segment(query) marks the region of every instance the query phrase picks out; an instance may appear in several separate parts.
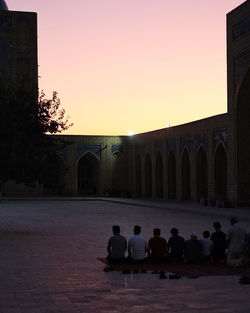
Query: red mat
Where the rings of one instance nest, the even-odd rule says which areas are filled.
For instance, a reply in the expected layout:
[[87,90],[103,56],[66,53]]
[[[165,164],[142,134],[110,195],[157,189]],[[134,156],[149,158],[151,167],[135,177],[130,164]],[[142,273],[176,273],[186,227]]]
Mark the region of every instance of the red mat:
[[[127,270],[131,271],[136,270],[148,270],[146,271],[162,270],[179,275],[184,276],[210,276],[233,275],[239,275],[250,276],[250,268],[234,268],[222,263],[213,263],[211,264],[201,264],[197,265],[193,264],[113,264],[112,266],[115,271],[120,271]],[[109,266],[109,264],[106,258],[102,258],[98,257],[98,261],[99,260]]]

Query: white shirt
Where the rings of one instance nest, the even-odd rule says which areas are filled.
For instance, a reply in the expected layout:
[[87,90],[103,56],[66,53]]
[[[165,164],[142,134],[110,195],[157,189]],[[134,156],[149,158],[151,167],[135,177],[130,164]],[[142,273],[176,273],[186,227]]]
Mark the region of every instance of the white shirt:
[[240,253],[244,252],[245,248],[246,241],[246,237],[247,233],[245,229],[238,225],[238,223],[235,223],[229,230],[227,236],[227,240],[230,241],[228,252],[233,253]]
[[213,241],[207,238],[204,238],[201,240],[200,241],[202,245],[202,248],[203,256],[211,256],[213,247]]
[[146,241],[142,236],[138,235],[133,235],[135,236],[131,237],[128,243],[128,251],[131,255],[131,258],[135,260],[141,260],[145,258],[146,246]]

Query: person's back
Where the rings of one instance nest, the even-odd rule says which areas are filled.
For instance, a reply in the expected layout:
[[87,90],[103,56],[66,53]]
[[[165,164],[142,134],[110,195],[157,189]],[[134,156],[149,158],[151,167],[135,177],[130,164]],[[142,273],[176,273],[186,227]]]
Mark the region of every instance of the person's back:
[[228,251],[236,253],[241,253],[245,250],[246,238],[247,233],[245,229],[239,225],[238,226],[238,222],[232,225],[228,232],[227,239],[229,242],[229,244]]
[[172,238],[171,236],[168,242],[168,250],[172,261],[176,262],[183,261],[183,259],[185,248],[185,241],[183,237],[179,236],[179,234],[178,229],[174,228],[171,229]]
[[229,230],[227,236],[228,249],[227,256],[227,263],[230,265],[234,266],[238,266],[242,265],[246,256],[246,239],[247,233],[245,229],[239,225],[238,224],[238,219],[236,218],[231,218],[231,225],[232,225]]
[[148,258],[149,262],[165,262],[168,260],[167,255],[167,243],[165,239],[161,237],[160,238],[161,232],[159,228],[155,228],[153,232],[154,233],[154,237],[151,238],[148,243]]
[[129,239],[128,246],[128,250],[129,256],[128,261],[144,261],[146,254],[147,244],[145,239],[140,235],[141,231],[141,227],[137,225],[134,228],[134,236]]
[[210,235],[209,231],[204,231],[203,234],[203,239],[200,240],[202,247],[202,256],[204,261],[210,261],[212,255],[213,247],[213,241],[209,239]]
[[221,231],[221,224],[218,222],[214,222],[213,226],[214,226],[215,231],[211,236],[210,238],[213,242],[213,258],[215,262],[225,260],[226,254],[225,255],[226,247],[226,235],[225,233]]
[[114,225],[113,228],[113,233],[114,235],[109,239],[108,244],[107,250],[108,252],[108,258],[107,258],[110,263],[119,262],[123,262],[125,259],[125,254],[127,247],[127,242],[126,238],[120,235],[120,228],[118,225]]
[[199,240],[198,239],[196,234],[192,234],[190,240],[187,240],[186,245],[185,252],[185,256],[187,260],[188,263],[198,264],[199,263],[202,261],[202,246]]

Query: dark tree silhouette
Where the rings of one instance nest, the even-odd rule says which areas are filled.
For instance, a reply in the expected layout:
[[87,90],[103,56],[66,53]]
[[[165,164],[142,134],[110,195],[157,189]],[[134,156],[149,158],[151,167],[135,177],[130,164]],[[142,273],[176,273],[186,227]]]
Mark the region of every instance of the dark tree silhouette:
[[[50,158],[54,158],[56,154],[60,153],[60,150],[65,148],[66,143],[59,139],[60,136],[53,136],[49,135],[60,133],[73,125],[69,122],[69,118],[65,116],[65,110],[60,107],[60,100],[57,96],[56,92],[53,93],[52,99],[46,99],[44,92],[42,92],[38,95],[37,88],[25,80],[21,83],[15,84],[2,76],[0,79],[0,115],[1,119],[0,124],[0,181],[4,182],[9,180],[13,180],[17,183],[21,183],[31,184],[35,182],[42,183],[49,180],[54,175],[53,170],[48,166]],[[60,167],[55,167],[56,170]]]
[[46,96],[43,90],[39,95],[38,100],[38,119],[40,124],[42,128],[42,131],[45,135],[45,133],[49,133],[53,134],[60,133],[65,130],[66,130],[72,126],[73,124],[69,122],[69,117],[65,117],[65,110],[60,108],[61,105],[60,100],[57,95],[58,95],[56,91],[53,92],[52,99],[46,99]]

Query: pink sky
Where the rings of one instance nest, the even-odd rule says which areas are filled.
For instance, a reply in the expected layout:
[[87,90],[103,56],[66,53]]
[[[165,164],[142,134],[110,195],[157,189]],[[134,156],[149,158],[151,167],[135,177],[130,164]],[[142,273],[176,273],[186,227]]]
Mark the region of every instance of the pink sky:
[[173,0],[80,0],[74,1],[58,0],[5,0],[10,10],[38,12],[38,33],[40,89],[44,89],[48,97],[54,89],[58,92],[63,106],[75,125],[65,133],[72,134],[126,135],[131,130],[135,133],[143,132],[166,127],[168,123],[172,126],[226,112],[226,14],[244,1],[240,0]]

